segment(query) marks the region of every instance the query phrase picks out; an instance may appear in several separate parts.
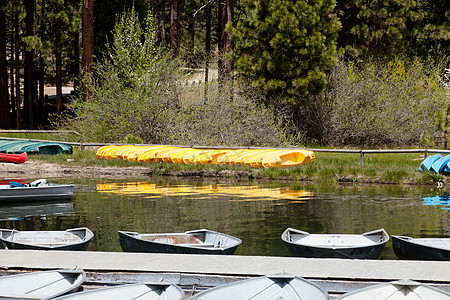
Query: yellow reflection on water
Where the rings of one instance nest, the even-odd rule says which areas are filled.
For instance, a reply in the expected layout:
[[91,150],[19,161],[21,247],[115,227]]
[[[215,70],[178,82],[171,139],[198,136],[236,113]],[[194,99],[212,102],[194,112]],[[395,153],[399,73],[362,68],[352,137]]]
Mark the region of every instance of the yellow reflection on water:
[[201,186],[183,185],[157,184],[146,182],[122,182],[118,183],[99,183],[96,185],[97,191],[105,193],[114,193],[122,195],[145,195],[145,198],[160,198],[164,196],[190,196],[195,195],[196,199],[209,198],[205,195],[210,194],[228,196],[233,196],[232,201],[254,201],[284,199],[292,200],[295,202],[301,203],[313,196],[313,193],[305,190],[299,190],[289,187],[264,187],[259,185],[245,186],[240,186],[221,184],[210,184]]

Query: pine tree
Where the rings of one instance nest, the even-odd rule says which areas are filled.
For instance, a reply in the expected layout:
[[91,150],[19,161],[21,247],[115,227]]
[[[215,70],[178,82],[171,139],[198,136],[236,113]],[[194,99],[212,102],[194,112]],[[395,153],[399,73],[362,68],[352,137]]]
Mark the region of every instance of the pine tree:
[[235,46],[233,57],[237,70],[256,87],[262,89],[268,97],[279,96],[283,99],[296,103],[301,102],[303,97],[310,94],[317,94],[323,89],[326,83],[326,74],[332,67],[336,61],[337,55],[336,39],[340,24],[337,17],[332,14],[335,4],[335,0],[314,0],[308,1],[276,0],[272,1],[264,0],[243,0],[240,5],[246,16],[240,18],[234,27],[228,26]]

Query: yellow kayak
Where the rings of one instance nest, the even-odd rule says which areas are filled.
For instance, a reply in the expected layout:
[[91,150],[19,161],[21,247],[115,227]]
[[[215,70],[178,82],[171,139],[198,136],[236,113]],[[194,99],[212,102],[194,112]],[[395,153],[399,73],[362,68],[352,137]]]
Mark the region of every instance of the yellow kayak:
[[198,152],[203,151],[202,149],[184,148],[183,149],[179,149],[181,150],[177,152],[172,154],[171,157],[172,162],[175,163],[182,164],[186,164],[184,157],[190,154],[195,153],[200,153]]
[[104,158],[107,159],[111,159],[115,158],[116,153],[121,150],[125,148],[129,147],[129,145],[125,145],[121,146],[116,146],[112,148],[106,150],[104,154]]
[[136,150],[137,146],[138,147],[140,146],[130,145],[126,145],[126,146],[117,151],[115,151],[113,155],[110,157],[117,159],[123,159],[127,152],[129,151]]
[[117,145],[106,145],[108,146],[103,146],[98,149],[96,153],[97,160],[98,159],[105,159],[105,155],[106,151],[115,147],[117,147]]
[[194,158],[193,162],[197,164],[217,164],[217,159],[222,155],[232,150],[218,149],[216,150],[206,150],[202,153],[198,155]]
[[156,161],[160,162],[162,161],[167,162],[171,162],[170,157],[170,153],[178,151],[184,148],[178,147],[174,147],[172,148],[168,148],[161,151],[157,153],[156,157]]
[[254,167],[255,162],[262,156],[274,151],[274,149],[263,149],[265,150],[261,150],[257,151],[252,155],[248,157],[244,160],[244,163],[245,165]]
[[182,159],[183,155],[187,152],[185,151],[194,150],[191,148],[178,148],[180,149],[175,149],[171,151],[165,153],[165,157],[163,157],[163,161],[165,162],[180,163],[184,163]]
[[281,152],[273,156],[269,156],[264,158],[262,162],[263,167],[267,168],[270,167],[284,167],[295,166],[308,163],[314,161],[315,157],[314,152],[307,150],[293,150]]
[[219,156],[217,159],[217,163],[221,165],[226,164],[234,164],[234,159],[235,161],[236,157],[248,149],[240,149],[238,150],[231,150],[228,152]]
[[162,146],[158,145],[153,145],[155,146],[142,146],[132,151],[129,151],[126,156],[126,158],[124,155],[124,159],[126,159],[129,161],[137,161],[140,154],[153,149],[159,148]]
[[167,150],[168,148],[171,149],[176,148],[172,146],[164,146],[162,145],[161,147],[157,147],[153,149],[145,151],[138,156],[138,161],[141,162],[156,162],[158,153],[161,151]]
[[196,157],[203,154],[203,153],[208,150],[202,149],[193,149],[193,151],[187,151],[183,154],[182,159],[184,164],[194,164],[194,161]]

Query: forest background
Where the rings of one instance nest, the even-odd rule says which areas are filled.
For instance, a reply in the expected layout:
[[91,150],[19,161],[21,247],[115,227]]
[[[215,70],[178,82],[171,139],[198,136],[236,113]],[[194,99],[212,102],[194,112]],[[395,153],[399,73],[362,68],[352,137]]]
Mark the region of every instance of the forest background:
[[[318,144],[344,146],[383,147],[430,145],[447,147],[450,115],[450,8],[444,0],[415,1],[313,0],[309,1],[189,0],[137,0],[133,1],[79,0],[5,0],[0,5],[0,128],[59,128],[75,130],[81,134],[84,141],[227,146],[294,146]],[[55,100],[45,98],[44,86],[57,86]],[[63,97],[62,88],[73,84],[75,92],[69,97]],[[192,77],[197,71],[203,79],[193,84]]]

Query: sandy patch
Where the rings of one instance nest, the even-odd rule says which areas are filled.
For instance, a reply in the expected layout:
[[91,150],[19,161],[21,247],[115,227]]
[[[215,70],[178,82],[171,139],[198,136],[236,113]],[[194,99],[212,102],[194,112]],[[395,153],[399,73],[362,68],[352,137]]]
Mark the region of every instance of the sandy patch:
[[84,167],[76,165],[65,165],[49,163],[37,160],[28,159],[27,161],[22,164],[0,163],[0,178],[6,179],[9,178],[31,178],[44,177],[42,178],[51,177],[79,176],[82,177],[94,176],[117,177],[138,177],[147,176],[152,173],[150,169],[143,167],[126,167],[122,168],[106,167]]

